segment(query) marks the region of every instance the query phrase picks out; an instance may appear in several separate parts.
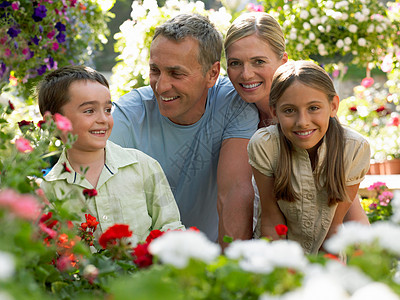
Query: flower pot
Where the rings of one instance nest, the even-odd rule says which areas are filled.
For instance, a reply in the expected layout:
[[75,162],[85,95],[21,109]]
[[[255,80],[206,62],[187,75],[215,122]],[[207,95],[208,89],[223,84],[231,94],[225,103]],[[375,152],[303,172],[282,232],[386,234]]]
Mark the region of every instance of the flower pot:
[[371,163],[370,166],[369,171],[366,173],[369,175],[378,175],[385,174],[385,170],[384,165],[385,164],[381,163],[375,162],[377,163]]
[[387,160],[383,163],[385,168],[385,174],[389,175],[392,174],[400,174],[400,159],[394,159],[392,160]]

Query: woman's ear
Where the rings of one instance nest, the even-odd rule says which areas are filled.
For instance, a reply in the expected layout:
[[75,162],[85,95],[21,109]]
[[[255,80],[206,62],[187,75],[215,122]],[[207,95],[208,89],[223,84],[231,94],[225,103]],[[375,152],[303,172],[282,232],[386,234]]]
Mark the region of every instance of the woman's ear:
[[331,117],[335,117],[338,111],[339,105],[339,95],[338,97],[337,95],[333,97],[333,99],[330,104],[331,108],[330,118]]

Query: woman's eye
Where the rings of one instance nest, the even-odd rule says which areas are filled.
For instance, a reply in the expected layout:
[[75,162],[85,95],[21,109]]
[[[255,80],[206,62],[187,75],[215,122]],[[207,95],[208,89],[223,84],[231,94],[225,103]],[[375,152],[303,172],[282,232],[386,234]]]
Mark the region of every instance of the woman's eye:
[[265,61],[261,60],[256,60],[256,64],[259,65],[261,65],[265,63]]

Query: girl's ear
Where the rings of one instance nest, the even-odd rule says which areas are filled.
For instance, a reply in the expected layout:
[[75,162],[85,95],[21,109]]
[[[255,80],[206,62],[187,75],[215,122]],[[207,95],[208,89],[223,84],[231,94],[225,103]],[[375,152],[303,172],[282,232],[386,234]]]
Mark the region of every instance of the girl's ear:
[[330,104],[331,106],[331,110],[330,117],[335,117],[338,111],[339,105],[339,95],[338,97],[337,95],[333,97],[333,99]]
[[270,110],[272,114],[273,118],[273,120],[274,124],[278,124],[279,122],[279,118],[278,120],[276,108],[272,107],[270,107]]

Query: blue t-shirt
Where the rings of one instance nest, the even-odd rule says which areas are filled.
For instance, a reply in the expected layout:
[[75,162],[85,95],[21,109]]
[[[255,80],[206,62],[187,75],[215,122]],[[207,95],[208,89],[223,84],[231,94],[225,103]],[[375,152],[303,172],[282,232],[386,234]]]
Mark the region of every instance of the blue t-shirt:
[[114,126],[110,139],[123,147],[136,148],[156,159],[161,165],[166,175],[180,210],[182,222],[186,227],[195,226],[205,233],[212,240],[216,242],[218,235],[217,190],[217,168],[221,145],[224,139],[233,138],[241,138],[250,139],[256,130],[259,121],[257,108],[252,104],[245,103],[237,94],[228,78],[220,77],[214,86],[209,89],[205,112],[199,121],[191,125],[177,125],[159,113],[157,101],[152,90],[149,86],[136,89],[125,95],[115,102],[113,112]]

